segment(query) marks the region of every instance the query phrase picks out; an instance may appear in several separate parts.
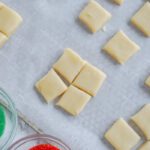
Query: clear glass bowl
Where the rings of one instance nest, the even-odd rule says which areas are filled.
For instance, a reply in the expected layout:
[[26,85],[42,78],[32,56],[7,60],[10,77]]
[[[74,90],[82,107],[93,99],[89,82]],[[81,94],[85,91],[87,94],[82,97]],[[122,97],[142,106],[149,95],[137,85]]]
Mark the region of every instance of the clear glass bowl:
[[29,136],[26,137],[21,139],[16,142],[11,146],[7,149],[10,150],[28,150],[33,147],[40,144],[50,144],[57,147],[61,150],[71,150],[67,145],[60,140],[52,136],[48,135],[43,135],[45,134],[41,135],[38,134]]
[[4,90],[0,88],[0,105],[4,108],[6,120],[6,126],[3,134],[0,138],[0,150],[7,150],[7,149],[10,145],[10,144],[12,141],[16,133],[17,125],[17,113],[14,105],[11,99],[8,95]]

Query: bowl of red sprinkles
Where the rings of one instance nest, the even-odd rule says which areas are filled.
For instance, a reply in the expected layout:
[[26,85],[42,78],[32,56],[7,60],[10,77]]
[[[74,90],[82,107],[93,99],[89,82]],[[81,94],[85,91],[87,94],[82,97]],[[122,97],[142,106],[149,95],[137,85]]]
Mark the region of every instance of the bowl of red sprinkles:
[[71,150],[65,143],[61,141],[61,140],[49,135],[41,134],[43,135],[37,134],[29,136],[28,136],[21,139],[17,141],[8,148],[8,150]]

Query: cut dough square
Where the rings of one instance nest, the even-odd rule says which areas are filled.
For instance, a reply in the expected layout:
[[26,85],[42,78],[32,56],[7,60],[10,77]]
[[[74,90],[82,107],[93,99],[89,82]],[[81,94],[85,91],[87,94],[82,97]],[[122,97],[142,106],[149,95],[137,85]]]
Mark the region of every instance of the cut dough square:
[[135,124],[139,127],[149,141],[150,139],[150,104],[145,105],[137,114],[136,114],[131,118]]
[[84,108],[87,103],[88,103],[91,97],[91,96],[82,91],[75,87],[71,85],[62,97],[57,104],[57,106],[61,107],[62,108],[66,111],[72,115],[74,115],[74,116],[79,114]]
[[8,36],[10,36],[16,29],[20,24],[22,21],[22,19],[20,15],[10,8],[8,7],[4,4],[0,2],[0,31],[7,35]]
[[150,2],[146,2],[142,8],[131,18],[131,22],[140,30],[147,36],[150,37]]
[[115,0],[113,1],[119,5],[120,5],[125,1],[123,0]]
[[40,94],[44,97],[47,102],[49,102],[53,100],[57,97],[64,93],[67,89],[67,87],[61,79],[53,69],[51,69],[48,73],[47,75],[46,75],[40,80],[36,83],[36,88]]
[[123,32],[124,31],[120,31],[116,33],[112,38],[112,39],[109,40],[106,44],[103,49],[114,59],[119,63],[122,64],[126,62],[129,58],[139,50],[139,46],[129,39]]
[[78,75],[73,83],[73,85],[77,87],[86,92],[92,96],[95,96],[97,93],[99,89],[102,85],[106,77],[106,74],[100,70],[93,66],[89,64],[86,64]]
[[149,87],[150,87],[150,76],[146,79],[145,84],[146,85]]
[[2,33],[0,31],[0,48],[3,46],[8,39],[8,37]]
[[149,141],[147,142],[141,146],[142,147],[138,150],[150,150],[150,142]]
[[71,83],[80,71],[85,64],[85,61],[77,54],[71,50],[72,49],[67,48],[64,53],[60,58],[54,65],[53,68],[60,74],[70,83]]
[[90,31],[94,33],[95,32],[96,32],[104,26],[107,21],[111,18],[111,14],[107,11],[99,4],[95,1],[93,0],[91,1],[90,1],[86,7],[85,7],[81,13],[80,12],[79,18],[81,21],[82,22],[88,27]]
[[117,120],[110,129],[106,132],[105,137],[108,141],[115,149],[120,150],[130,150],[139,142],[140,138],[138,134],[131,128],[125,120],[121,118],[122,119]]

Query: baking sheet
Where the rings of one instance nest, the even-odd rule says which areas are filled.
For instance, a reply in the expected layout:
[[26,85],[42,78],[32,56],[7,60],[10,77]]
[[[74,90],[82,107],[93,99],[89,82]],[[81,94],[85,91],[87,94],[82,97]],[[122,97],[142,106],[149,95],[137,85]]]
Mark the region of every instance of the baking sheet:
[[[131,16],[144,4],[145,0],[138,0],[134,1],[126,0],[122,6],[118,6],[107,0],[97,0],[101,5],[105,7],[108,11],[112,13],[112,19],[106,24],[106,31],[100,31],[93,35],[86,30],[77,19],[79,14],[79,13],[89,0],[57,0],[24,0],[20,1],[16,0],[3,0],[6,4],[10,6],[21,14],[24,20],[23,24],[0,51],[0,86],[7,91],[14,101],[16,107],[30,119],[47,133],[62,139],[66,143],[74,150],[100,150],[112,149],[103,139],[103,134],[114,121],[120,117],[124,117],[127,121],[137,110],[150,101],[150,92],[143,84],[145,79],[150,73],[149,66],[150,68],[150,39],[146,38],[129,23]],[[35,82],[48,72],[52,66],[62,54],[65,47],[69,47],[73,49],[85,59],[97,67],[103,70],[108,76],[106,81],[96,97],[93,98],[81,114],[77,117],[70,116],[53,105],[55,104],[45,104],[42,99],[37,93],[34,88]],[[133,41],[135,41],[142,49],[123,65],[119,65],[112,61],[113,60],[100,50],[109,38],[121,28]]]

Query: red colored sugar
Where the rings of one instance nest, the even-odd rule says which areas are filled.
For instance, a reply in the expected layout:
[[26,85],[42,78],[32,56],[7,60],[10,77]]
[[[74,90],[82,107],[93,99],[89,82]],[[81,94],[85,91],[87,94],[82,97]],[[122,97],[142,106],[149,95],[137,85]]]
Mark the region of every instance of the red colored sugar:
[[42,144],[35,146],[29,149],[30,150],[60,150],[60,149],[56,147],[49,144]]

